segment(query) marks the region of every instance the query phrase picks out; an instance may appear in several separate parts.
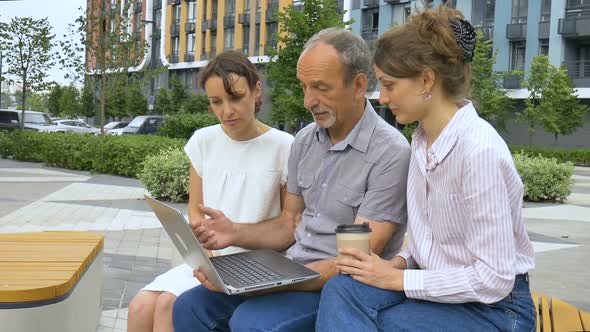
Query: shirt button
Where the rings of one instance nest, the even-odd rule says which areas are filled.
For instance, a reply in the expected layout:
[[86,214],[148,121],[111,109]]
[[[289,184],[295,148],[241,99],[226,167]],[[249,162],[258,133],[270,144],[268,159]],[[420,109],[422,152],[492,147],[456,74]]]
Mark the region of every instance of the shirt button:
[[311,238],[312,234],[311,236],[311,233],[307,233],[306,236],[309,238]]
[[316,216],[319,217],[322,215],[319,213],[318,212]]
[[301,181],[299,181],[299,184],[302,185],[304,183]]
[[326,183],[323,183],[322,186],[322,188],[326,188],[327,187]]

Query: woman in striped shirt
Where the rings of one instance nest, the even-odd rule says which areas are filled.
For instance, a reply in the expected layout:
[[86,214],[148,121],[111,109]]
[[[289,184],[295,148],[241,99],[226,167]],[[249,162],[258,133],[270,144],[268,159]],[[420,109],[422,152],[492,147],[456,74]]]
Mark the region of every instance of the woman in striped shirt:
[[534,267],[534,252],[521,218],[523,185],[506,144],[490,124],[480,118],[471,103],[463,98],[470,86],[471,63],[475,46],[475,31],[459,11],[442,6],[434,10],[426,10],[411,17],[409,22],[385,33],[378,41],[374,58],[377,77],[381,83],[380,103],[389,107],[399,123],[408,124],[418,121],[420,125],[413,134],[407,192],[408,212],[407,247],[389,261],[351,249],[343,249],[340,253],[352,255],[357,259],[338,258],[336,262],[340,271],[348,274],[335,277],[323,287],[316,331],[374,331],[378,330],[455,331],[532,331],[535,326],[535,312],[529,289],[527,272]]

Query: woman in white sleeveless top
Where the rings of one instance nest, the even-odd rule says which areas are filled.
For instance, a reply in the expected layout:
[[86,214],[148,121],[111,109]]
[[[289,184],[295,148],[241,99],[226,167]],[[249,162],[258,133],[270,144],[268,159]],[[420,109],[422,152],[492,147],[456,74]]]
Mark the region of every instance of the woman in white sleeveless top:
[[[272,128],[255,119],[260,109],[262,93],[260,80],[255,67],[242,53],[230,51],[220,54],[210,62],[203,71],[200,82],[210,101],[210,111],[214,113],[221,124],[197,130],[184,148],[190,160],[189,219],[192,225],[205,217],[199,208],[204,205],[224,212],[230,220],[252,223],[276,217],[280,214],[287,176],[287,163],[293,136]],[[172,318],[173,303],[180,294],[200,284],[193,274],[193,269],[186,264],[182,264],[157,277],[154,281],[143,288],[129,304],[128,331],[173,331]],[[235,246],[211,253],[216,256],[245,250]]]

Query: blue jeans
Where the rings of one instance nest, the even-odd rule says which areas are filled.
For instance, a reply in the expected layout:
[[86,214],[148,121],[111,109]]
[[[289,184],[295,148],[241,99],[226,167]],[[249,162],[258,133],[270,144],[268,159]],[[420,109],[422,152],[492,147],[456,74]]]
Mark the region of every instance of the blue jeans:
[[536,314],[527,281],[517,279],[511,293],[501,301],[491,304],[485,304],[476,302],[456,304],[438,303],[422,300],[408,299],[403,292],[388,291],[363,284],[345,275],[337,275],[323,287],[317,320],[316,331],[335,331],[340,332],[353,331],[357,332],[370,331],[529,331],[535,331]]
[[259,296],[252,296],[228,295],[209,291],[202,286],[198,286],[180,295],[174,303],[173,312],[173,320],[175,332],[196,331],[279,331],[283,332],[292,331],[314,331],[315,322],[320,299],[320,292],[285,292]]

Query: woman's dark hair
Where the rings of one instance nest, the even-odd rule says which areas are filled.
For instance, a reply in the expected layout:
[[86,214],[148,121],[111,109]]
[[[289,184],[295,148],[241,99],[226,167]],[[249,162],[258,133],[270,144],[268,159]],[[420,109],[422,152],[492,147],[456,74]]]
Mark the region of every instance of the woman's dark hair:
[[[213,76],[221,77],[226,93],[233,97],[238,97],[241,95],[235,91],[233,85],[232,74],[245,78],[248,84],[250,91],[254,91],[257,84],[260,80],[258,73],[253,63],[241,52],[230,50],[219,54],[211,60],[201,73],[200,79],[199,83],[202,89],[205,89],[205,83]],[[260,110],[261,104],[261,100],[256,100],[256,106],[255,111],[257,114]]]
[[435,9],[427,9],[420,13],[413,15],[407,23],[393,28],[379,38],[374,56],[374,63],[385,73],[396,78],[412,78],[417,77],[427,68],[432,69],[440,80],[443,91],[448,95],[457,99],[462,98],[467,94],[471,84],[471,68],[470,63],[475,45],[475,34],[470,23],[465,21],[461,12],[444,6],[440,6]]

